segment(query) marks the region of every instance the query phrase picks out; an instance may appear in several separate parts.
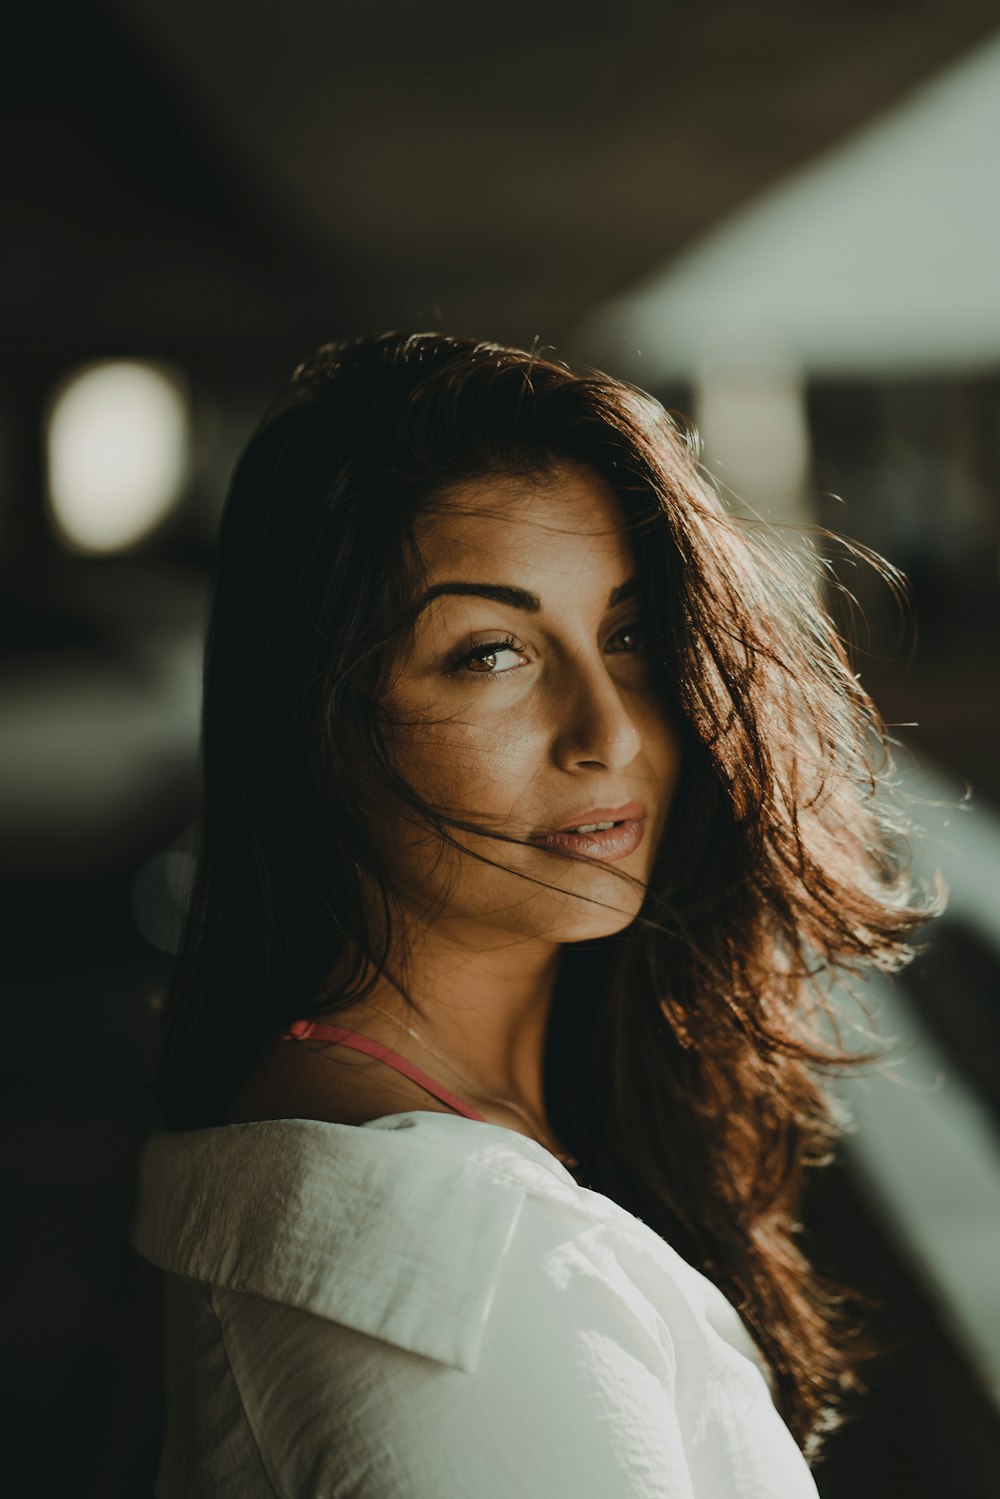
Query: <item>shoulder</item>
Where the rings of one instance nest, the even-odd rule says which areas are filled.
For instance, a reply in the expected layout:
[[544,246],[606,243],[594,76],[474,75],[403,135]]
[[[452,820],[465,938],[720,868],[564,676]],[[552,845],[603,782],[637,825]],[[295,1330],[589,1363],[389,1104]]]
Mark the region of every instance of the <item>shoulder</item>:
[[[652,1499],[653,1494],[689,1495],[684,1448],[673,1403],[657,1373],[623,1348],[615,1330],[601,1332],[561,1315],[564,1304],[558,1297],[530,1298],[522,1282],[519,1297],[498,1293],[485,1348],[474,1372],[412,1354],[395,1344],[269,1301],[215,1292],[214,1308],[248,1422],[284,1492],[300,1494],[371,1493],[385,1499],[505,1499],[518,1493],[537,1499],[568,1493],[579,1499]],[[652,1476],[666,1488],[645,1487]]]
[[[421,1260],[392,1284],[358,1281],[331,1316],[270,1297],[216,1287],[211,1300],[250,1426],[266,1450],[268,1468],[293,1493],[372,1493],[388,1499],[501,1499],[571,1493],[579,1499],[652,1499],[652,1494],[689,1495],[689,1479],[673,1396],[675,1365],[669,1333],[636,1315],[625,1290],[587,1243],[595,1225],[565,1201],[494,1180],[493,1194],[517,1193],[518,1205],[497,1257],[471,1255],[460,1233],[454,1259],[443,1250],[455,1227],[442,1224],[441,1261],[433,1268]],[[443,1335],[459,1316],[462,1337],[447,1348]],[[483,1204],[465,1203],[465,1215],[481,1213]]]
[[315,1119],[323,1122],[359,1125],[381,1116],[417,1107],[429,1111],[448,1111],[410,1079],[385,1066],[381,1061],[357,1050],[315,1042],[284,1042],[275,1040],[266,1046],[253,1070],[234,1097],[226,1113],[226,1124],[236,1124],[285,1119]]
[[[741,1432],[752,1429],[760,1485],[745,1487],[748,1498],[815,1494],[798,1468],[795,1485],[774,1484],[771,1458],[791,1442],[739,1337],[735,1309],[651,1230],[602,1195],[582,1189],[540,1145],[500,1127],[455,1116],[414,1112],[355,1128],[311,1120],[282,1120],[154,1137],[144,1151],[133,1242],[141,1254],[187,1279],[195,1298],[174,1298],[179,1315],[214,1320],[233,1377],[234,1421],[245,1419],[285,1493],[376,1493],[383,1499],[506,1499],[509,1494],[686,1499],[693,1492],[688,1459],[726,1470],[721,1494],[749,1457]],[[174,1372],[196,1403],[209,1400],[219,1368],[190,1354],[190,1367]],[[198,1341],[178,1326],[170,1346],[191,1351]]]
[[225,1289],[244,1291],[315,1314],[456,1367],[475,1369],[493,1290],[530,1193],[573,1199],[580,1189],[543,1147],[500,1127],[454,1116],[413,1111],[355,1127],[311,1119],[281,1119],[152,1136],[143,1149],[131,1236],[136,1250],[161,1268]]
[[375,1119],[359,1127],[310,1119],[281,1119],[151,1136],[143,1148],[131,1235],[136,1250],[161,1268],[228,1290],[247,1292],[305,1311],[470,1373],[475,1371],[501,1283],[518,1286],[517,1306],[527,1306],[529,1282],[542,1300],[553,1290],[571,1315],[576,1293],[601,1292],[666,1346],[664,1314],[684,1331],[711,1328],[749,1352],[749,1339],[731,1303],[651,1229],[602,1194],[582,1188],[542,1145],[503,1127],[458,1116],[417,1110]]

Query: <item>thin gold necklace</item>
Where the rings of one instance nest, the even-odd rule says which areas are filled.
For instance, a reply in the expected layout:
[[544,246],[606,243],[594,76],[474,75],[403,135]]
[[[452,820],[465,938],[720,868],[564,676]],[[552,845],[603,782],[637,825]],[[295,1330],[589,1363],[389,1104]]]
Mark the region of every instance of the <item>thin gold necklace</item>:
[[[448,1068],[473,1094],[477,1094],[476,1086],[459,1072],[448,1059],[434,1049],[414,1030],[400,1021],[392,1014],[369,1002],[369,1008],[389,1019],[407,1033]],[[530,1125],[534,1136],[545,1131],[539,1131],[537,1123],[523,1108],[512,1101],[483,1095],[486,1102],[501,1105],[515,1111]],[[564,1166],[571,1170],[579,1165],[577,1158],[565,1154],[546,1146]]]

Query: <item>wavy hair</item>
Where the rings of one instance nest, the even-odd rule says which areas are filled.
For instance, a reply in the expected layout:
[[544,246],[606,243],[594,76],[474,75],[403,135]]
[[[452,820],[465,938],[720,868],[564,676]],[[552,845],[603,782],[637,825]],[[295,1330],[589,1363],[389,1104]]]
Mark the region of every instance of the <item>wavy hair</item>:
[[822,1073],[871,1059],[829,1041],[830,975],[897,970],[913,953],[908,938],[941,902],[911,887],[885,727],[850,666],[846,647],[821,600],[820,569],[777,544],[767,527],[731,516],[701,468],[694,429],[633,385],[516,349],[435,334],[392,332],[325,345],[299,367],[258,428],[237,466],[221,523],[205,652],[202,734],[203,792],[194,883],[164,1009],[157,1092],[168,1130],[218,1125],[265,1042],[294,1020],[363,1001],[398,946],[400,907],[374,836],[374,814],[385,801],[456,848],[453,829],[519,841],[423,801],[388,753],[383,697],[411,632],[424,572],[413,526],[461,484],[501,476],[546,478],[565,463],[584,466],[611,486],[635,549],[657,682],[683,738],[682,770],[639,913],[622,932],[562,947],[546,1042],[545,1087],[548,1116],[589,1184],[644,1221],[712,1280],[740,1311],[773,1374],[776,1405],[811,1462],[863,1385],[858,1371],[875,1350],[849,1305],[866,1299],[819,1274],[802,1251],[800,1213],[807,1170],[829,1164],[846,1123]]

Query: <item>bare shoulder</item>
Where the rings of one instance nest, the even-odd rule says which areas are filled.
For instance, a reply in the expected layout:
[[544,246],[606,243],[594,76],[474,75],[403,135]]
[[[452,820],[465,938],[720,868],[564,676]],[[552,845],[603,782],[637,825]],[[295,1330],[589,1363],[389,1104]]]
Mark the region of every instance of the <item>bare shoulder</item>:
[[226,1110],[225,1123],[247,1123],[271,1119],[302,1118],[357,1125],[382,1116],[414,1109],[450,1111],[413,1082],[376,1059],[346,1047],[311,1042],[277,1041],[270,1043]]

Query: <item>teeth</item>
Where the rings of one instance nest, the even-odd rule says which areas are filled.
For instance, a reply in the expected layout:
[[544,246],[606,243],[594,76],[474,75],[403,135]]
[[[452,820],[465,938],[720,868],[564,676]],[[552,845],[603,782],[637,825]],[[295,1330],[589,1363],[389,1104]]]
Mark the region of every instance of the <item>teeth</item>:
[[615,825],[613,821],[601,822],[590,825],[581,826],[570,831],[578,833],[588,833],[613,827]]

